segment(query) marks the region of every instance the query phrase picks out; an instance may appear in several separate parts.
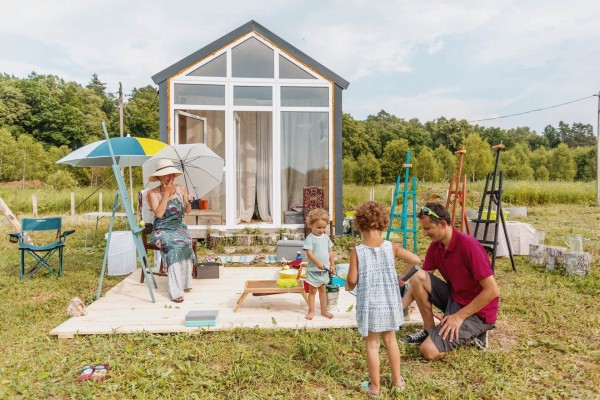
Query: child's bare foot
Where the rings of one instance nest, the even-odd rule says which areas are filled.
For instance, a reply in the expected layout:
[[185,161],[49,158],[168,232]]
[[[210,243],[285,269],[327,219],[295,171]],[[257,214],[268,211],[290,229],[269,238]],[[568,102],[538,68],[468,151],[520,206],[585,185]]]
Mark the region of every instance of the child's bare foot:
[[329,319],[332,319],[333,318],[333,314],[332,314],[327,311],[323,311],[322,310],[321,315]]
[[314,312],[308,312],[305,317],[308,320],[312,320],[314,315]]

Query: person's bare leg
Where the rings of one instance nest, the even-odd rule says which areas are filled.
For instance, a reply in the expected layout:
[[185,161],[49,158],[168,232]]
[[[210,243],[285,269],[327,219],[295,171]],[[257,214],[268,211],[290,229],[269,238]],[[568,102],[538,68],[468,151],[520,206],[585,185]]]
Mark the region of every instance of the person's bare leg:
[[327,306],[326,293],[326,289],[325,285],[321,285],[318,289],[319,293],[319,297],[321,312],[322,315],[329,319],[333,318],[333,314],[329,312],[328,313]]
[[432,304],[429,299],[429,295],[431,292],[431,284],[430,273],[420,269],[410,280],[411,287],[410,290],[414,299],[417,303],[419,310],[423,320],[423,325],[425,330],[435,327],[433,316]]
[[410,304],[414,301],[414,297],[412,291],[412,287],[408,287],[410,288],[405,292],[403,297],[402,298],[402,308],[405,309],[410,306]]
[[401,359],[398,343],[396,339],[396,335],[394,331],[388,331],[382,333],[382,338],[387,352],[392,378],[393,384],[397,387],[403,387],[404,383],[401,373],[400,365]]
[[420,351],[424,358],[430,361],[438,360],[444,357],[446,353],[441,353],[437,348],[429,336],[420,346]]
[[379,394],[380,390],[380,358],[379,354],[380,344],[380,337],[379,333],[368,332],[368,336],[365,338],[366,342],[367,357],[367,361],[368,371],[370,383],[369,389],[372,394]]
[[308,303],[309,307],[308,313],[306,314],[305,318],[309,320],[312,320],[314,315],[315,307],[315,299],[317,291],[317,288],[311,285],[309,285]]

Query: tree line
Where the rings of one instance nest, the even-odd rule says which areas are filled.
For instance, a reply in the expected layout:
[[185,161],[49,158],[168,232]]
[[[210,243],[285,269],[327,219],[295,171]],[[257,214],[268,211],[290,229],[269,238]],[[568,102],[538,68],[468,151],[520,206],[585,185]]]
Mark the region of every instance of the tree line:
[[[526,126],[507,130],[470,124],[465,120],[440,118],[423,123],[416,119],[405,120],[381,110],[377,115],[370,115],[364,121],[356,120],[349,114],[343,114],[343,178],[346,183],[368,184],[393,183],[402,170],[407,152],[411,151],[412,172],[420,181],[447,181],[456,168],[457,157],[454,153],[463,146],[467,149],[462,170],[473,180],[483,179],[493,168],[494,155],[490,147],[500,142],[506,145],[500,162],[506,178],[524,180],[592,180],[596,178],[596,140],[592,126],[588,124],[559,122],[557,127],[548,125],[540,135]],[[108,92],[105,85],[95,73],[86,85],[65,81],[57,76],[32,73],[27,78],[19,78],[5,74],[0,75],[0,181],[41,180],[56,187],[97,184],[113,173],[105,168],[74,168],[54,163],[73,150],[102,138],[101,122],[106,121],[111,136],[119,136],[119,107],[116,93]],[[159,138],[159,112],[158,91],[149,85],[141,88],[134,88],[124,103],[124,132],[137,137]]]
[[555,127],[548,125],[540,135],[526,126],[506,130],[495,127],[485,127],[470,124],[465,120],[447,119],[443,117],[423,123],[416,119],[404,120],[382,110],[376,115],[369,116],[363,121],[356,120],[350,114],[344,114],[342,127],[343,133],[343,178],[345,183],[368,184],[393,183],[401,172],[407,158],[407,151],[411,152],[412,174],[422,181],[432,182],[449,180],[452,174],[456,172],[458,157],[455,153],[464,146],[466,151],[462,170],[472,181],[482,179],[493,170],[495,154],[490,147],[502,143],[505,147],[500,158],[500,167],[507,179],[522,180],[541,180],[588,181],[596,179],[596,160],[597,156],[596,139],[591,125],[579,123],[568,124],[562,121]]

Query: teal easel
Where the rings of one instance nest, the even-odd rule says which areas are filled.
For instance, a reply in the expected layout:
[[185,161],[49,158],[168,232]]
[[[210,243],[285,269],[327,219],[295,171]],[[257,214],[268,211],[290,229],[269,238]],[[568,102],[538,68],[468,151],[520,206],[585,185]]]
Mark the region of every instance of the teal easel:
[[[403,248],[407,248],[407,234],[412,232],[413,242],[413,252],[417,254],[417,229],[416,192],[416,177],[412,177],[411,181],[412,185],[410,189],[408,188],[409,184],[409,175],[412,164],[410,164],[411,152],[408,150],[406,162],[403,166],[405,169],[404,186],[401,186],[400,175],[397,178],[391,207],[390,220],[385,240],[389,240],[391,232],[401,232],[403,237]],[[396,211],[400,196],[402,200],[402,213],[398,214]],[[394,228],[394,220],[400,218],[400,228]],[[409,203],[412,201],[412,214],[408,214]]]
[[105,251],[101,273],[96,299],[98,300],[101,296],[103,281],[107,265],[109,246],[113,229],[116,211],[123,205],[125,209],[126,214],[133,236],[134,243],[137,250],[137,255],[143,271],[152,302],[155,302],[153,290],[149,279],[150,277],[155,288],[158,288],[151,268],[147,270],[145,261],[147,256],[140,233],[144,228],[139,226],[135,217],[131,203],[128,198],[127,193],[127,189],[120,170],[116,161],[107,130],[104,122],[102,122],[103,131],[107,141],[111,156],[113,161],[112,166],[113,172],[118,186],[114,201],[107,239],[107,245]]

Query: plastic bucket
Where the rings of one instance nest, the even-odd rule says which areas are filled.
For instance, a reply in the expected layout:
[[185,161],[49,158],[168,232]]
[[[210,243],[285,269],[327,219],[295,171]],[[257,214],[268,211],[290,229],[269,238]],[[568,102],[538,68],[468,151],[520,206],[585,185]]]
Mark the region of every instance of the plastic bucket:
[[582,242],[582,238],[583,239],[581,234],[571,234],[573,235],[568,235],[568,240],[570,248],[570,252],[573,253],[579,253],[583,252]]
[[[136,250],[133,239],[133,235],[131,231],[113,231],[108,246],[107,267],[107,273],[109,276],[118,275],[125,275],[135,271],[137,267],[136,260]],[[106,234],[104,238],[108,239],[108,234]]]
[[206,199],[202,199],[200,202],[200,208],[201,210],[205,210],[209,208],[209,201]]
[[337,310],[338,306],[339,288],[340,287],[327,285],[326,290],[327,310],[331,311],[333,310]]

